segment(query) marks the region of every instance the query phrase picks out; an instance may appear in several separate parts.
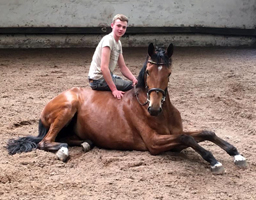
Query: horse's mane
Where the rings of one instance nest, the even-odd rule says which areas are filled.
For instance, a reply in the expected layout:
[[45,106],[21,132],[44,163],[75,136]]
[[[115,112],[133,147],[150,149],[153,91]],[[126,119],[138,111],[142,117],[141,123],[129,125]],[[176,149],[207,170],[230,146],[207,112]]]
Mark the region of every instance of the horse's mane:
[[[165,66],[169,67],[171,62],[171,59],[168,58],[165,53],[165,49],[164,51],[163,48],[161,48],[157,47],[156,50],[155,54],[151,57],[151,61],[152,59],[153,61],[158,63],[162,62],[166,65]],[[143,67],[140,72],[137,78],[138,82],[137,86],[135,87],[140,88],[145,88],[145,73],[147,66],[147,64],[149,56],[148,57],[147,55],[146,60],[143,66]]]
[[140,72],[137,79],[138,81],[137,85],[136,86],[136,87],[141,88],[145,88],[145,82],[144,77],[147,65],[148,57],[150,56],[147,56],[146,60],[143,66],[143,67]]

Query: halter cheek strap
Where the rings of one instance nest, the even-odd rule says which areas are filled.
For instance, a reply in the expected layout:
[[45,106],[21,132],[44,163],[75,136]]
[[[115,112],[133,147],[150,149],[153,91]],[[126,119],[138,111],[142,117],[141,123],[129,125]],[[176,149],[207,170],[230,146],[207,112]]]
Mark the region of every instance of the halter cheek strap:
[[136,85],[134,85],[134,89],[136,98],[138,102],[141,106],[146,106],[144,105],[148,104],[149,100],[148,97],[144,103],[141,103],[138,97],[138,93],[136,91]]

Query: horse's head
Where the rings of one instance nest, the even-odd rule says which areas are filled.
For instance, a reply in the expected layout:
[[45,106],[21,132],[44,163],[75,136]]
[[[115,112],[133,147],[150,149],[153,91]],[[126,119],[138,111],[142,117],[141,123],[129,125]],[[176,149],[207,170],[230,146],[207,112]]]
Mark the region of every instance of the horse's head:
[[171,68],[172,62],[171,57],[173,53],[173,46],[174,45],[170,44],[166,51],[160,48],[155,49],[154,45],[151,43],[148,47],[148,56],[144,66],[140,74],[138,79],[139,81],[138,85],[145,88],[147,92],[148,112],[153,116],[157,116],[162,110],[162,105],[165,100],[168,85],[169,77],[171,74]]

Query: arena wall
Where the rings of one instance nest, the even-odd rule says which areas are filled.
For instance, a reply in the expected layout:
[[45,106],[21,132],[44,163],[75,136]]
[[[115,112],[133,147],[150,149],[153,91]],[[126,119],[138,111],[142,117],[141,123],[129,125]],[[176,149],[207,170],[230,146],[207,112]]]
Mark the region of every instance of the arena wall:
[[256,42],[256,0],[203,0],[160,0],[141,1],[129,0],[107,0],[103,1],[97,0],[46,0],[42,1],[38,0],[1,0],[0,5],[0,48],[42,48],[57,47],[61,48],[72,47],[95,47],[102,36],[111,31],[110,26],[111,21],[114,15],[118,13],[123,13],[129,17],[129,27],[125,36],[122,40],[124,47],[142,47],[147,46],[150,41],[162,45],[172,42],[177,46],[255,46]]

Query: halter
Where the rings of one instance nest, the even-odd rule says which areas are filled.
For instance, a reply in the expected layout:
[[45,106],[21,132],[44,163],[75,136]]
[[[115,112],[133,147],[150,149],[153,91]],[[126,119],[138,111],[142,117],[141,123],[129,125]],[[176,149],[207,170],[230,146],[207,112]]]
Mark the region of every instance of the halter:
[[[167,89],[165,91],[159,88],[153,88],[149,90],[148,89],[148,88],[147,84],[145,88],[148,90],[147,93],[147,100],[143,103],[141,103],[138,97],[138,93],[136,91],[136,87],[134,84],[134,89],[136,98],[138,102],[141,106],[144,106],[150,102],[150,94],[153,92],[160,93],[158,92],[162,93],[161,105],[162,104],[165,102],[166,97],[166,93]],[[148,60],[148,64],[149,63],[157,65],[164,65],[164,63],[158,63],[151,60]]]
[[[147,93],[147,98],[145,102],[143,103],[142,104],[138,97],[138,93],[136,91],[136,85],[134,85],[134,89],[136,98],[138,102],[141,106],[144,106],[150,102],[150,93],[155,91],[157,94],[158,92],[162,93],[161,105],[162,104],[165,102],[166,96],[166,92],[167,88],[165,91],[159,88],[154,88],[150,89]],[[147,85],[146,88],[148,88]]]
[[165,91],[159,88],[153,88],[151,89],[147,92],[147,100],[149,103],[150,99],[150,93],[154,91],[158,94],[159,92],[162,93],[161,105],[162,104],[165,102],[166,96],[166,89]]
[[157,65],[164,65],[164,63],[158,63],[151,60],[148,60],[148,64],[149,63]]

